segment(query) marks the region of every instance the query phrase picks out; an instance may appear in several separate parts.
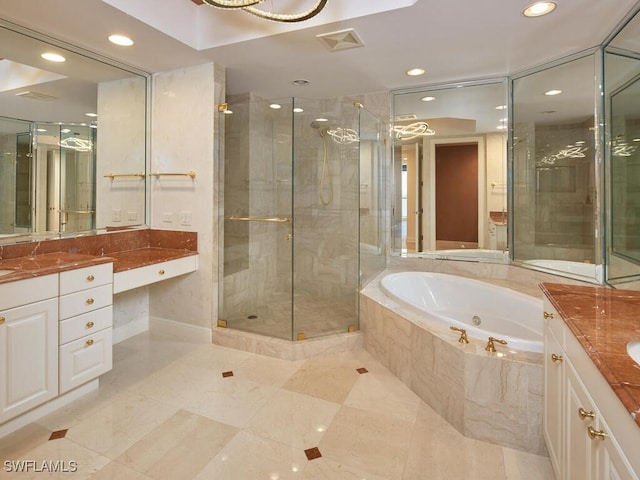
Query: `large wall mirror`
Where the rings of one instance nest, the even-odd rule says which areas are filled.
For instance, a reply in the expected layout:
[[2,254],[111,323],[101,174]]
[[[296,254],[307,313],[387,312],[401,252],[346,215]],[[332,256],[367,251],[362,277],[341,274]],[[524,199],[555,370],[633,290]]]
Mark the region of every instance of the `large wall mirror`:
[[397,91],[392,93],[394,153],[393,251],[398,254],[485,261],[508,262],[507,227],[507,131],[508,119],[506,78],[482,82],[474,82],[428,87],[406,91]]
[[[106,228],[144,225],[146,217],[146,186],[148,75],[144,73],[59,42],[0,19],[0,242],[7,243],[29,236],[40,238],[41,234],[72,234]],[[46,53],[59,55],[53,61],[42,58]]]
[[640,275],[640,19],[637,14],[618,32],[605,49],[606,107],[609,126],[607,130],[608,138],[606,154],[609,191],[607,193],[608,206],[607,239],[607,280],[612,283],[619,283],[638,279]]

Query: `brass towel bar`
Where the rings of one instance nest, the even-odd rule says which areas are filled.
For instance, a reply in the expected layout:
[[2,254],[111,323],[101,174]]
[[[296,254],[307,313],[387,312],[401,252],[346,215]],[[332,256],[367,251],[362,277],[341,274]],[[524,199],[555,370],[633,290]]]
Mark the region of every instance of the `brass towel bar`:
[[170,173],[162,172],[150,173],[149,176],[153,176],[157,178],[164,176],[184,176],[189,177],[193,179],[196,177],[196,173],[192,170],[191,171],[184,173]]
[[117,174],[111,173],[107,175],[104,175],[104,178],[108,178],[112,180],[119,178],[136,177],[141,179],[145,177],[145,173],[144,172],[140,172],[140,173]]
[[272,218],[248,217],[238,217],[232,216],[228,218],[231,221],[248,221],[265,222],[280,223],[284,223],[291,222],[291,219],[286,217],[284,218],[280,218],[276,217]]

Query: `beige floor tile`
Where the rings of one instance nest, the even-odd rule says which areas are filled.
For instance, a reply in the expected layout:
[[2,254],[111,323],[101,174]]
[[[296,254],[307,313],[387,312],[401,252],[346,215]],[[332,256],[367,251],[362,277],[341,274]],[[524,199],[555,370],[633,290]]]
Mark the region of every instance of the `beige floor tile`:
[[145,435],[172,416],[178,409],[172,406],[167,405],[134,392],[124,391],[109,402],[83,415],[81,423],[69,428],[67,438],[98,452],[112,459],[116,458]]
[[555,480],[555,476],[550,462],[549,457],[536,455],[508,448],[503,448],[504,461],[507,480]]
[[185,355],[180,358],[177,362],[195,367],[209,369],[217,372],[222,371],[234,370],[244,361],[256,356],[250,353],[243,351],[216,345],[198,345]]
[[389,415],[411,423],[415,422],[421,401],[418,396],[396,378],[377,375],[370,372],[360,375],[344,403],[344,405],[375,413]]
[[47,442],[52,431],[36,423],[32,423],[0,439],[0,460],[4,461],[13,459],[20,458],[26,453]]
[[115,461],[112,461],[91,476],[89,480],[151,480],[149,477]]
[[195,478],[195,480],[224,480],[265,479],[290,480],[299,478],[299,474],[307,464],[308,460],[302,450],[241,430],[223,449]]
[[342,407],[320,443],[319,448],[324,458],[365,471],[371,474],[391,479],[400,479],[406,462],[413,424],[390,416],[349,407]]
[[179,411],[124,452],[116,461],[125,465],[156,480],[190,479],[203,469],[230,440],[238,431],[237,429],[186,411]]
[[388,480],[386,477],[379,477],[359,469],[341,464],[322,457],[309,462],[302,472],[301,476],[301,480]]
[[[18,460],[35,462],[35,466],[17,473],[9,471],[4,463],[0,473],[0,478],[15,478],[21,480],[51,478],[59,479],[70,478],[83,480],[88,478],[108,463],[109,459],[97,453],[66,438],[48,441],[39,445],[34,449],[23,454]],[[17,469],[17,463],[12,463],[10,468]],[[47,470],[56,470],[53,474]]]
[[253,355],[243,361],[233,369],[234,375],[240,378],[251,380],[260,383],[275,386],[281,386],[291,378],[304,362],[295,362],[259,355]]
[[341,404],[347,397],[359,375],[354,367],[345,362],[345,355],[332,355],[324,357],[315,357],[307,360],[300,367],[282,387],[289,390],[309,395],[332,402]]
[[407,480],[416,480],[448,478],[453,479],[496,480],[505,480],[505,475],[502,448],[498,446],[465,437],[443,420],[437,418],[437,414],[426,404],[422,404],[414,429],[409,449],[407,464],[402,479]]
[[247,431],[302,449],[316,447],[340,408],[340,405],[310,396],[286,390],[279,390],[266,405],[262,407],[245,427]]

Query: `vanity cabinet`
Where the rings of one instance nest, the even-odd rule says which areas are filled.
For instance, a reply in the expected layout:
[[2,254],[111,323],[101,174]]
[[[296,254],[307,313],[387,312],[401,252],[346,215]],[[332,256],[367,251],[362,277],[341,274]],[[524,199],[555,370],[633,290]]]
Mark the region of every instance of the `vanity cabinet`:
[[545,300],[544,339],[545,343],[544,376],[545,395],[543,428],[551,462],[558,480],[570,480],[639,479],[632,462],[638,463],[638,459],[631,456],[637,451],[640,428],[618,400],[610,386],[602,376],[576,338],[549,302]]
[[60,323],[60,356],[59,389],[61,395],[112,369],[112,299],[113,281],[112,264],[108,263],[60,273],[60,294],[59,301]]
[[0,423],[14,417],[50,400],[58,395],[58,274],[53,274],[0,285]]

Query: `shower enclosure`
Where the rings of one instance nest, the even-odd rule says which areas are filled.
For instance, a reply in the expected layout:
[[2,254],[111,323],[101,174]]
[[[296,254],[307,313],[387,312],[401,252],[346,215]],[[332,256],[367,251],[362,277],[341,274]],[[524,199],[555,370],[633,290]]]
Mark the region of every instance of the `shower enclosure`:
[[220,228],[219,317],[218,325],[288,340],[300,340],[358,329],[358,293],[360,284],[384,268],[384,189],[385,125],[357,103],[340,99],[316,100],[295,98],[273,101],[241,96],[220,107],[221,114],[219,143],[221,150],[219,181]]

